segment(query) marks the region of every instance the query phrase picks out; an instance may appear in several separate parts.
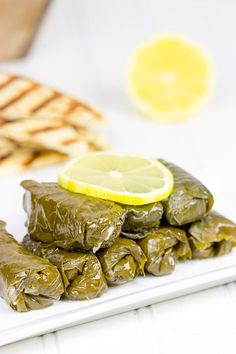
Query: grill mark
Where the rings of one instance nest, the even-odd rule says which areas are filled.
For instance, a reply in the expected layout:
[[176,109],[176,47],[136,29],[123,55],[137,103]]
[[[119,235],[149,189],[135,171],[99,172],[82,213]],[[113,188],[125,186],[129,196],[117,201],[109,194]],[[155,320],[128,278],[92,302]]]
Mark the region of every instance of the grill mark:
[[[61,142],[62,145],[69,145],[75,143],[79,142],[78,141],[78,139],[74,138],[70,138],[72,139],[69,139],[62,141]],[[83,142],[85,142],[84,139]]]
[[60,128],[64,127],[64,124],[61,124],[61,125],[54,127],[56,126],[52,126],[41,128],[35,129],[28,132],[32,135],[37,135],[37,134],[53,130],[62,129]]
[[13,120],[9,120],[8,117],[0,116],[0,127],[4,125],[10,124],[14,124],[16,122]]
[[60,155],[60,157],[64,159],[68,156],[66,154],[60,153],[56,151],[52,150],[34,150],[36,151],[32,151],[32,155],[28,160],[24,162],[24,168],[26,168],[33,164],[37,159],[44,156],[45,154],[45,157],[51,153],[53,152],[58,154],[56,155]]
[[77,103],[77,107],[87,109],[85,110],[95,113],[97,113],[93,111],[92,108],[85,103],[82,102],[78,100]]
[[13,153],[11,152],[5,155],[1,156],[0,157],[0,165],[2,163],[7,159],[12,156]]
[[76,101],[74,100],[71,104],[71,106],[63,113],[66,115],[70,115],[78,108],[82,108],[88,112],[92,113],[94,118],[99,120],[103,120],[103,118],[101,114],[93,110],[91,107],[84,103],[78,100]]
[[17,79],[17,76],[11,75],[13,76],[11,76],[4,82],[0,84],[0,89],[4,88],[5,87],[11,83],[13,83],[11,82]]
[[63,123],[64,122],[66,126],[68,126],[73,129],[76,133],[84,133],[88,131],[88,128],[86,128],[82,126],[76,125],[73,121],[71,122],[69,117],[65,117],[65,119],[63,119]]
[[[0,116],[0,127],[4,125],[10,125],[8,126],[12,125],[14,126],[15,124],[19,124],[18,118],[17,120],[9,119],[9,117],[8,116],[4,117],[4,113],[5,115],[4,111],[2,116]],[[22,118],[21,118],[20,122],[24,122],[26,119],[26,122],[29,118],[27,116]],[[22,115],[18,116],[21,117],[21,116]]]
[[64,112],[65,115],[68,115],[72,113],[79,105],[80,104],[76,101],[72,99],[72,100],[69,106]]
[[21,146],[17,141],[12,138],[8,137],[0,137],[1,138],[2,138],[6,141],[14,145],[14,148],[20,148]]
[[36,83],[32,83],[32,86],[31,86],[23,91],[6,103],[4,105],[0,106],[0,110],[3,110],[7,108],[7,107],[21,99],[21,98],[25,96],[29,93],[33,91],[37,86],[38,88],[38,84]]
[[104,149],[100,145],[93,141],[92,141],[90,142],[89,143],[89,147],[94,150],[97,151],[103,151]]
[[33,150],[32,155],[28,160],[26,160],[23,164],[25,168],[29,166],[39,157],[40,157],[41,153],[40,151],[34,151]]
[[46,99],[38,105],[31,109],[30,108],[30,113],[35,113],[39,111],[43,108],[45,108],[45,106],[49,103],[50,103],[57,98],[61,96],[61,94],[60,93],[55,91],[56,92],[53,92],[52,96]]

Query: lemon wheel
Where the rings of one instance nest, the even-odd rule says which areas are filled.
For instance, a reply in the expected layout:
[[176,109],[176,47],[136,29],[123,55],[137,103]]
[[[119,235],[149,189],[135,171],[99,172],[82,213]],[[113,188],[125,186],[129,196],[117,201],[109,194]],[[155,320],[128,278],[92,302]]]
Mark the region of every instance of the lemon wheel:
[[73,160],[66,165],[59,175],[58,180],[59,185],[70,191],[117,202],[125,204],[136,205],[142,205],[157,201],[163,200],[169,196],[173,188],[173,177],[170,171],[158,160],[144,157],[107,152],[100,152],[96,153],[91,153],[83,155]]

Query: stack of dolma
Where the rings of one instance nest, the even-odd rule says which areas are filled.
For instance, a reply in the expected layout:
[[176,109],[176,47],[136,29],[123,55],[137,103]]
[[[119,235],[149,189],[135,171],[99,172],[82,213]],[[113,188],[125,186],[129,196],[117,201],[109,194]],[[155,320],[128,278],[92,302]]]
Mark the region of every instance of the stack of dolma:
[[[184,262],[189,259],[215,257],[229,253],[236,244],[236,224],[212,210],[213,196],[205,186],[190,174],[173,164],[161,160],[170,170],[174,177],[174,188],[169,198],[163,201],[141,206],[122,205],[117,203],[70,192],[53,183],[40,183],[33,181],[23,181],[22,185],[25,190],[23,206],[27,214],[27,233],[21,246],[5,231],[4,224],[0,224],[0,247],[4,252],[0,252],[0,293],[15,310],[22,311],[47,306],[54,299],[64,298],[72,300],[83,300],[98,297],[110,286],[124,284],[139,275],[150,274],[157,276],[164,276],[173,272],[178,261]],[[18,261],[19,265],[14,263],[15,255],[19,255]]]
[[172,164],[161,160],[170,170],[174,177],[174,190],[166,201],[163,202],[165,222],[176,227],[176,226],[186,231],[192,254],[192,258],[208,258],[228,254],[236,244],[236,224],[222,215],[212,210],[214,200],[212,195],[206,187],[202,183],[182,169]]

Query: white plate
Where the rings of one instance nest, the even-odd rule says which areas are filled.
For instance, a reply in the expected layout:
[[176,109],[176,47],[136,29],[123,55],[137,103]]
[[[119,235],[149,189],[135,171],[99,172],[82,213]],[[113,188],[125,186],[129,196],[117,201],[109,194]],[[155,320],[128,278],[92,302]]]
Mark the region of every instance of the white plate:
[[[0,346],[29,337],[53,331],[73,325],[90,321],[150,304],[179,296],[236,280],[236,250],[227,256],[216,259],[211,259],[200,261],[192,261],[182,264],[178,264],[174,273],[168,276],[162,277],[147,276],[138,278],[133,281],[122,286],[110,288],[101,298],[89,301],[61,301],[46,309],[27,313],[17,313],[10,309],[4,300],[0,299]],[[19,240],[24,236],[25,232],[24,224],[25,216],[21,206],[23,192],[19,186],[19,182],[25,178],[34,178],[38,180],[54,180],[58,169],[52,168],[38,172],[30,173],[16,177],[1,180],[0,187],[0,218],[8,222],[8,229]]]

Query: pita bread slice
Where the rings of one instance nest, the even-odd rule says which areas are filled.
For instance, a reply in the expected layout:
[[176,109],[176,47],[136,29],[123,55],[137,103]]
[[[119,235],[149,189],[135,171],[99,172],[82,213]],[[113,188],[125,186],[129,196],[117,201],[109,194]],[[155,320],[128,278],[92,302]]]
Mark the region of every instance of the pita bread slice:
[[63,162],[66,158],[66,156],[57,152],[48,150],[37,150],[21,147],[16,148],[8,151],[8,153],[4,155],[1,150],[0,155],[0,177],[8,176],[14,174],[24,171],[31,168],[36,168],[53,164]]
[[104,120],[103,116],[87,105],[77,99],[53,89],[47,86],[26,78],[6,73],[0,73],[0,115],[5,121],[9,121],[27,118],[34,118],[38,117],[52,119],[70,120],[77,121],[81,126],[88,127],[99,125]]
[[25,119],[10,123],[4,124],[0,127],[0,137],[3,137],[14,140],[22,145],[33,148],[47,149],[54,150],[69,156],[75,156],[82,152],[83,153],[91,151],[101,150],[105,148],[105,144],[103,136],[101,134],[79,127],[69,124],[64,121],[56,119],[52,120],[39,118],[34,120],[30,119]]

